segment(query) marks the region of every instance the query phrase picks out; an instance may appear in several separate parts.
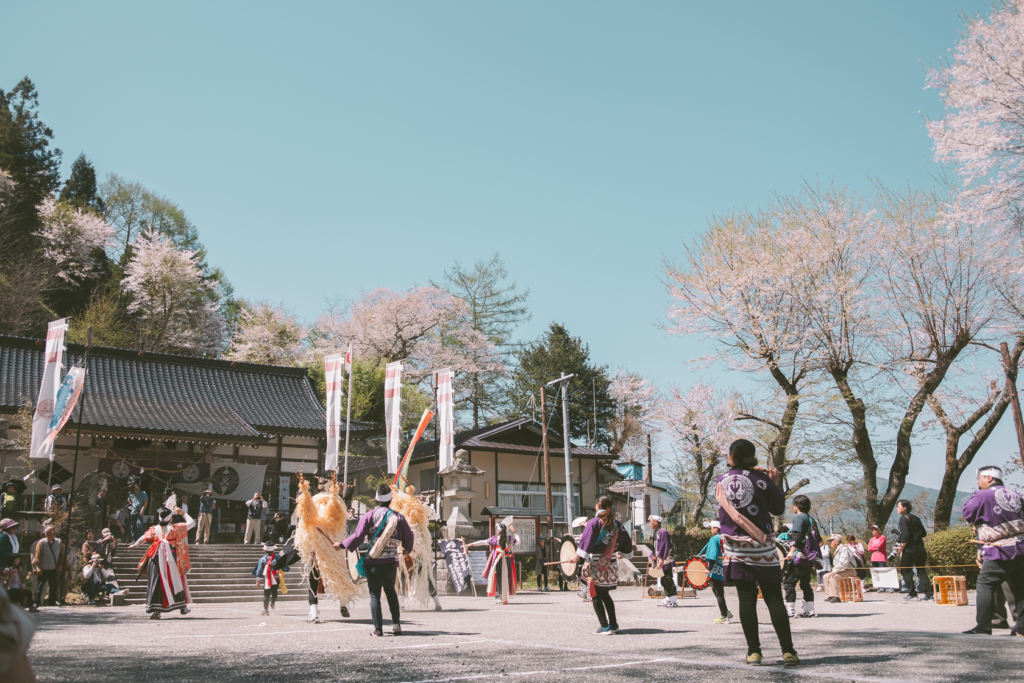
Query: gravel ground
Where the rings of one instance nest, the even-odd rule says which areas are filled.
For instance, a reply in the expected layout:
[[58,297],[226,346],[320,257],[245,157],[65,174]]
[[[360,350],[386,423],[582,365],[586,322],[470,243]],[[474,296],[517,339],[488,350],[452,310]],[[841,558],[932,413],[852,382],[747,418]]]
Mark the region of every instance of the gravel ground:
[[[322,625],[305,624],[307,608],[303,602],[283,603],[270,617],[259,617],[260,604],[200,605],[189,616],[169,616],[150,622],[141,606],[121,608],[44,608],[37,617],[38,628],[29,655],[40,681],[225,681],[473,681],[499,678],[562,681],[742,681],[755,680],[890,681],[1021,681],[1024,670],[1024,638],[963,636],[958,633],[974,624],[974,606],[956,608],[901,600],[902,596],[869,594],[864,603],[817,604],[819,618],[793,620],[794,641],[804,665],[796,669],[781,669],[781,653],[762,604],[761,633],[766,666],[755,668],[744,666],[745,645],[738,621],[726,626],[710,623],[718,613],[710,590],[674,609],[658,608],[654,600],[640,598],[638,588],[622,587],[614,593],[622,633],[603,637],[592,635],[598,624],[591,607],[570,593],[524,591],[505,607],[485,598],[441,597],[445,610],[403,612],[404,637],[371,638],[368,601],[359,601],[351,619],[341,619],[336,607],[322,606]],[[735,594],[726,594],[731,608],[737,612]]]

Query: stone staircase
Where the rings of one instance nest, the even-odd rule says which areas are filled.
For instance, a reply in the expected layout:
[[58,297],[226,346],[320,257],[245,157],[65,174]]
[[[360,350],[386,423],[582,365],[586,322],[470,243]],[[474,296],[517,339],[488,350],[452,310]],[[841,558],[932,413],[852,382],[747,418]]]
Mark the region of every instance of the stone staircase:
[[[251,572],[263,553],[260,546],[233,544],[214,544],[210,545],[190,545],[189,551],[192,568],[187,578],[194,603],[198,604],[243,602],[262,602],[263,594]],[[136,580],[138,564],[146,550],[145,546],[131,549],[121,545],[114,559],[113,567],[121,587],[130,589],[125,598],[125,605],[145,604],[147,580],[146,573]],[[286,574],[287,596],[279,593],[278,600],[307,600],[307,588],[301,579],[301,563]]]

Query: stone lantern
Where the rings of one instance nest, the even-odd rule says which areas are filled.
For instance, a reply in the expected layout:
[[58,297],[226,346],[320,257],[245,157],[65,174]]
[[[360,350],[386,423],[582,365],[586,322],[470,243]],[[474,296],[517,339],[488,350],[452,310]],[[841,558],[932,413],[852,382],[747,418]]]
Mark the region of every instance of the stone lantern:
[[444,534],[447,539],[462,537],[473,539],[478,535],[472,521],[462,512],[469,509],[469,503],[475,495],[471,485],[472,479],[484,475],[485,471],[470,464],[468,460],[468,451],[461,449],[455,453],[455,461],[453,465],[440,471],[444,487],[443,496],[453,506],[453,510],[447,521]]

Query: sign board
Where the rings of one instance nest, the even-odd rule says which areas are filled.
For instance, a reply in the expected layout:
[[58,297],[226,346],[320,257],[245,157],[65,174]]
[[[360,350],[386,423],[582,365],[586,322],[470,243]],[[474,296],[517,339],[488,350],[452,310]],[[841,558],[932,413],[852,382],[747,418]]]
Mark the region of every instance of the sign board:
[[449,579],[459,595],[469,588],[469,580],[472,574],[469,558],[462,539],[439,541],[439,547],[444,556]]
[[891,588],[899,590],[900,586],[898,569],[894,567],[887,567],[883,568],[872,568],[871,571],[873,587],[877,588]]
[[487,580],[482,575],[487,563],[489,551],[469,551],[468,555],[472,574],[472,580],[475,585],[487,585]]
[[279,476],[279,485],[277,509],[288,512],[291,508],[290,491],[291,476]]
[[513,525],[520,541],[513,548],[514,554],[534,554],[536,549],[537,537],[537,518],[533,517],[525,518],[513,518]]

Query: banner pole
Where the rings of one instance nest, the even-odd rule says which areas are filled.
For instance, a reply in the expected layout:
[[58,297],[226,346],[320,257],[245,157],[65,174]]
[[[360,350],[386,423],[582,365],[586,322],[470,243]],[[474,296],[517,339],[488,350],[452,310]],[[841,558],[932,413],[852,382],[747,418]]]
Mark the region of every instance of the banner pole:
[[[92,327],[88,327],[86,334],[86,350],[83,359],[83,368],[87,374],[83,377],[82,392],[80,399],[78,419],[71,490],[67,506],[67,520],[65,534],[65,549],[70,548],[71,526],[71,518],[76,485],[77,469],[85,401],[87,392],[86,391],[85,382],[88,376],[88,362],[92,339]],[[107,520],[101,520],[101,525]]]
[[347,405],[345,446],[344,461],[343,484],[348,484],[348,463],[350,436],[350,429],[352,394],[353,381],[354,361],[350,343],[348,363],[347,362],[349,375]]

